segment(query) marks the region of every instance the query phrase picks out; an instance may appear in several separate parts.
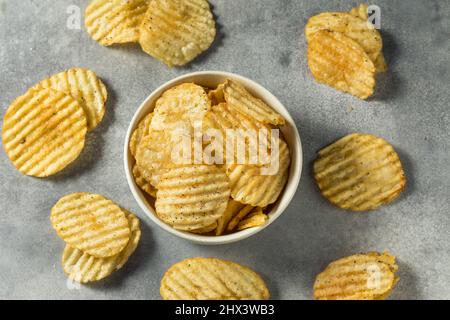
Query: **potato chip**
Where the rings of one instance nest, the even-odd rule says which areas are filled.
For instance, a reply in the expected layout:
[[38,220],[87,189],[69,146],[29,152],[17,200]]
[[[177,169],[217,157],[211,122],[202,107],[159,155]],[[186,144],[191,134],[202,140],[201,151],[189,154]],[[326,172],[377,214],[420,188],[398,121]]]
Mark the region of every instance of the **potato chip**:
[[356,133],[346,136],[320,151],[314,165],[314,176],[323,196],[333,203],[341,208],[356,211],[372,210],[397,198],[404,188],[406,183],[405,175],[399,157],[391,145],[384,140],[372,135]]
[[151,122],[153,118],[153,113],[149,113],[140,121],[137,127],[134,131],[130,139],[129,148],[132,155],[136,158],[137,148],[142,138],[150,134],[150,130]]
[[172,140],[172,136],[170,132],[162,131],[151,131],[150,134],[142,138],[137,148],[136,158],[136,162],[139,169],[140,173],[145,180],[149,182],[152,186],[157,187],[161,174],[167,169],[173,167],[177,167],[178,158],[172,158],[172,148],[179,140]]
[[387,253],[380,254],[375,252],[364,254],[357,254],[332,262],[323,272],[318,275],[314,284],[314,299],[319,300],[374,300],[385,299],[390,293],[398,280],[395,274],[398,269],[395,261],[395,257]]
[[244,219],[240,221],[237,227],[237,230],[243,230],[264,225],[268,220],[268,216],[265,214],[261,213],[257,213]]
[[139,42],[139,28],[142,22],[150,0],[93,0],[86,9],[85,14],[85,24],[87,31],[92,38],[104,46],[109,46],[115,44],[134,42]]
[[6,112],[3,123],[2,138],[5,150],[12,163],[21,172],[27,175],[38,177],[45,177],[55,174],[63,169],[77,158],[84,147],[87,128],[86,116],[80,104],[70,96],[64,93],[49,89],[29,89],[23,96],[17,98],[10,106]]
[[72,247],[80,250],[92,256],[99,258],[104,258],[113,256],[124,250],[130,239],[130,230],[129,223],[124,212],[115,204],[111,200],[107,199],[100,195],[85,193],[75,193],[62,197],[51,210],[51,222],[58,235],[68,244]]
[[384,56],[383,53],[380,53],[380,54],[375,61],[376,72],[378,73],[382,73],[387,72],[388,68],[388,66]]
[[156,198],[156,190],[151,183],[146,180],[143,176],[140,169],[137,165],[134,165],[132,171],[134,179],[137,185],[149,195],[153,197],[154,198]]
[[237,82],[229,79],[224,83],[224,93],[225,101],[234,109],[239,112],[256,120],[266,124],[281,125],[285,125],[285,119],[278,113],[260,99],[256,98],[251,94],[241,85]]
[[211,103],[204,88],[193,83],[184,83],[171,88],[164,92],[161,97],[157,100],[151,125],[151,129],[156,130],[169,130],[184,129],[191,133],[198,123],[202,121],[206,112],[211,109]]
[[190,62],[201,53],[209,48],[215,39],[216,33],[215,22],[207,0],[165,0],[163,1],[151,1],[140,28],[140,36],[139,41],[143,50],[150,55],[166,64],[170,67],[175,66],[181,66]]
[[[241,113],[237,112],[226,103],[221,103],[212,107],[211,111],[207,112],[203,120],[204,143],[217,138],[209,135],[209,129],[219,130],[221,134],[221,140],[217,141],[217,145],[222,146],[222,158],[218,154],[214,154],[217,164],[232,163],[263,165],[265,160],[263,157],[259,158],[258,153],[258,145],[268,151],[271,146],[271,127]],[[234,133],[233,141],[234,145],[234,150],[227,150],[227,134]],[[239,141],[245,142],[245,155],[240,156],[237,150]],[[252,150],[255,158],[249,157]],[[211,146],[214,150],[215,145]],[[263,132],[266,134],[260,136]],[[263,140],[259,137],[266,138]]]
[[211,105],[213,106],[225,102],[224,92],[224,88],[225,84],[223,83],[219,85],[218,84],[217,88],[208,92],[208,96],[211,101]]
[[254,209],[254,207],[249,205],[247,205],[241,209],[231,220],[228,224],[227,227],[227,231],[230,232],[234,230],[240,222],[242,220]]
[[315,32],[309,43],[308,50],[308,65],[316,81],[326,84],[340,91],[347,92],[364,100],[373,94],[375,85],[375,66],[359,44],[342,34],[337,32],[322,30]]
[[310,18],[305,28],[305,32],[307,41],[310,42],[313,36],[316,32],[321,30],[337,32],[353,40],[360,45],[370,58],[372,62],[374,62],[382,50],[382,39],[380,34],[377,29],[374,28],[366,18],[364,20],[349,13],[341,12],[325,12]]
[[[362,4],[357,7],[353,8],[350,12],[350,14],[351,14],[364,20],[364,21],[368,21],[369,18],[368,13],[368,4]],[[382,52],[380,52],[380,53],[373,62],[374,62],[376,68],[376,72],[378,73],[382,73],[388,71],[388,67],[384,56]],[[372,55],[371,58],[373,58]]]
[[217,227],[216,232],[216,236],[219,236],[223,234],[230,221],[243,209],[245,205],[232,199],[230,199],[227,206],[225,213],[219,218]]
[[230,194],[229,180],[224,172],[216,166],[204,165],[190,165],[169,169],[162,175],[158,185],[157,199],[155,204],[156,212],[161,220],[179,230],[188,231],[197,229],[209,226],[217,221],[225,212]]
[[92,70],[80,68],[73,68],[54,75],[49,78],[42,81],[35,86],[34,89],[48,88],[63,92],[70,95],[77,100],[82,107],[86,115],[88,130],[94,129],[102,120],[105,113],[105,103],[107,99],[107,89],[103,83]]
[[122,268],[129,258],[134,252],[140,240],[141,234],[139,219],[134,215],[130,213],[127,213],[127,217],[131,231],[130,240],[124,250],[116,255],[106,258],[96,258],[67,244],[63,253],[62,262],[63,269],[71,280],[81,283],[85,283],[97,281],[104,279],[113,272]]
[[[271,160],[269,164],[262,166],[239,164],[235,164],[227,165],[227,174],[230,179],[231,193],[232,198],[242,203],[260,207],[264,207],[275,202],[278,198],[284,188],[288,178],[290,162],[290,153],[287,145],[282,139],[278,139],[279,143],[278,153],[270,155]],[[267,171],[267,176],[265,171]]]
[[193,230],[189,231],[192,233],[199,234],[204,234],[212,232],[217,228],[218,223],[216,222],[214,222],[214,223],[208,226],[198,229]]
[[368,14],[368,4],[361,4],[357,7],[355,7],[351,9],[350,14],[356,17],[358,17],[364,20],[365,21],[367,21],[369,17]]
[[263,279],[251,269],[232,262],[213,258],[192,258],[180,262],[174,265],[166,272],[161,281],[160,294],[164,300],[265,300],[269,299],[270,293]]

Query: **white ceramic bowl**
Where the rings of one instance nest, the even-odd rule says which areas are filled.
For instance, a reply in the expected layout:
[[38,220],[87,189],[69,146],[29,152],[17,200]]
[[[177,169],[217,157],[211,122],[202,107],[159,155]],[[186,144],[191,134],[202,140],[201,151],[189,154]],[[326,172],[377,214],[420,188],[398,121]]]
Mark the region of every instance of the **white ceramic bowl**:
[[[134,197],[144,212],[160,227],[170,233],[198,244],[211,245],[225,244],[235,242],[249,237],[261,231],[275,221],[284,211],[292,199],[298,187],[301,175],[302,167],[302,149],[301,140],[295,124],[292,118],[286,109],[275,96],[263,87],[255,82],[245,77],[230,73],[217,71],[205,71],[190,73],[176,78],[164,84],[150,94],[137,110],[132,120],[127,132],[124,147],[124,161],[126,176],[129,186]],[[154,109],[154,105],[157,99],[161,96],[163,92],[176,85],[187,82],[192,82],[207,87],[214,88],[219,84],[224,82],[227,78],[234,79],[246,87],[247,90],[257,97],[263,100],[283,116],[286,120],[286,125],[281,128],[282,133],[288,143],[291,155],[291,163],[289,176],[287,184],[280,197],[269,213],[269,220],[264,226],[252,228],[226,235],[220,236],[210,236],[198,235],[186,232],[179,231],[162,222],[156,215],[154,207],[149,202],[144,194],[136,184],[133,178],[132,169],[135,160],[129,151],[129,142],[133,132],[142,118]]]

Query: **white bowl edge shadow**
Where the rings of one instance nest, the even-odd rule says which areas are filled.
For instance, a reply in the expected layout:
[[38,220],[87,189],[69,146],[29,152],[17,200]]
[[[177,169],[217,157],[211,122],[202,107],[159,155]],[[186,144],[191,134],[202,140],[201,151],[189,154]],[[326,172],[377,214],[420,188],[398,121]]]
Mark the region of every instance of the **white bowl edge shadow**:
[[[135,113],[132,119],[126,134],[124,149],[124,165],[127,181],[131,191],[135,199],[141,208],[151,220],[164,230],[179,237],[198,244],[209,245],[216,245],[233,243],[247,238],[261,231],[275,221],[286,209],[297,191],[301,176],[303,163],[303,157],[301,139],[294,121],[286,109],[277,98],[266,89],[254,81],[239,75],[231,73],[218,71],[202,71],[185,74],[167,82],[151,93],[139,107]],[[280,129],[289,147],[291,158],[291,163],[288,181],[280,197],[272,208],[269,214],[269,221],[264,225],[260,227],[256,227],[221,236],[207,236],[194,234],[177,230],[166,224],[158,218],[153,207],[147,201],[143,191],[136,185],[132,173],[132,169],[134,160],[129,150],[129,141],[134,130],[141,119],[147,114],[153,110],[154,104],[164,91],[176,85],[187,82],[192,82],[207,87],[214,88],[219,84],[224,82],[227,78],[235,80],[244,85],[249,92],[264,101],[283,116],[287,124]]]

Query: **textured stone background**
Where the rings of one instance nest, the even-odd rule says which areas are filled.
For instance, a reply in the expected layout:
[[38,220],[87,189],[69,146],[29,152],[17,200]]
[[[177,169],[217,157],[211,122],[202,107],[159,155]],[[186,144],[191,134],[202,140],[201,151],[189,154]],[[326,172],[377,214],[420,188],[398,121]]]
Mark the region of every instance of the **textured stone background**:
[[[307,68],[303,27],[309,16],[322,11],[348,11],[357,1],[211,0],[219,27],[219,36],[211,49],[186,68],[169,69],[131,45],[104,48],[90,39],[85,31],[66,29],[66,9],[70,3],[85,7],[89,1],[73,0],[0,0],[0,65],[1,119],[11,101],[40,79],[73,66],[83,66],[95,70],[107,84],[110,94],[106,116],[100,127],[89,135],[86,149],[76,163],[56,177],[41,181],[19,174],[10,163],[2,147],[0,153],[0,298],[113,299],[159,299],[159,279],[171,264],[187,257],[212,256],[230,259],[252,267],[264,275],[275,299],[310,299],[314,278],[331,260],[362,251],[388,249],[398,257],[401,279],[391,298],[398,299],[450,299],[449,213],[450,185],[449,141],[450,137],[449,91],[450,77],[450,1],[397,0],[373,1],[382,8],[382,31],[390,72],[379,77],[375,97],[365,102],[315,83]],[[161,230],[143,215],[128,188],[124,175],[122,153],[126,129],[137,107],[156,87],[176,76],[199,70],[221,70],[234,72],[254,79],[274,93],[289,110],[296,121],[304,146],[304,172],[296,197],[281,218],[263,232],[237,244],[215,247],[198,246],[174,237]],[[61,196],[76,191],[89,191],[103,194],[138,214],[142,218],[143,237],[141,245],[124,269],[103,282],[69,291],[59,262],[64,245],[49,224],[49,210]],[[388,139],[397,149],[405,166],[408,182],[406,192],[393,204],[371,213],[350,213],[335,208],[320,196],[311,174],[311,164],[318,149],[353,131],[372,133]]]

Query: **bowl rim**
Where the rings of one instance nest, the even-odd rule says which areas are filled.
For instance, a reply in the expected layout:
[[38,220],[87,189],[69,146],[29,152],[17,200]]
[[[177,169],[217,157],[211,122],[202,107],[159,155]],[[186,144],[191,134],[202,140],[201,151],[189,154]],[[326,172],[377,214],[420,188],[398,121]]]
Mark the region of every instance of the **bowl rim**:
[[[255,81],[246,77],[233,73],[213,70],[211,71],[201,71],[188,73],[172,79],[164,83],[150,93],[136,110],[128,127],[126,134],[124,148],[124,166],[127,182],[133,196],[139,206],[144,212],[154,223],[167,232],[178,237],[198,244],[209,245],[216,245],[227,244],[243,240],[258,233],[266,228],[270,225],[287,209],[298,189],[303,169],[303,154],[301,138],[294,120],[284,105],[267,89]],[[252,85],[251,91],[258,91],[260,98],[267,97],[276,102],[275,110],[281,112],[283,116],[293,132],[295,147],[290,146],[291,160],[293,157],[292,153],[295,151],[297,163],[297,168],[289,172],[289,177],[286,185],[281,197],[277,200],[275,208],[269,213],[269,220],[265,225],[247,229],[230,234],[219,236],[207,236],[190,233],[177,230],[166,224],[158,218],[155,211],[146,199],[142,191],[135,183],[132,172],[132,156],[129,150],[129,143],[131,136],[139,122],[146,113],[144,115],[144,110],[148,108],[149,103],[154,99],[156,95],[160,95],[165,91],[184,80],[195,77],[204,77],[207,76],[216,76],[234,79],[242,83],[247,87],[247,83]]]

